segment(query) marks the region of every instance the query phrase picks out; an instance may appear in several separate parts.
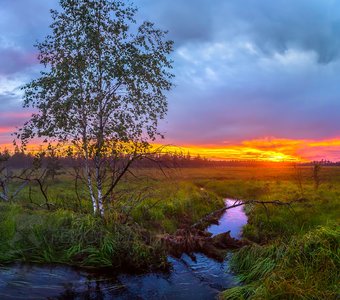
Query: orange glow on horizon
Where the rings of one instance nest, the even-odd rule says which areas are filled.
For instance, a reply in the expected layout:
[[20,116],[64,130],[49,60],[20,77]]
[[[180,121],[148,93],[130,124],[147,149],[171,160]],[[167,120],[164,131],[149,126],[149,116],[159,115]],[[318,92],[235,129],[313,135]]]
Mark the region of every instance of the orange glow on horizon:
[[336,138],[324,140],[284,139],[266,137],[268,138],[264,138],[244,141],[240,143],[225,143],[225,145],[184,145],[179,147],[171,146],[171,145],[166,148],[170,151],[180,151],[184,153],[190,152],[192,156],[200,155],[215,160],[253,160],[279,162],[306,162],[316,160],[323,160],[340,161],[340,138]]
[[206,158],[214,160],[256,160],[261,161],[284,162],[301,162],[306,161],[301,157],[295,156],[274,150],[269,149],[265,150],[262,150],[254,147],[242,145],[229,145],[225,147],[217,146],[211,146],[207,147],[201,146],[183,146],[179,147],[169,145],[171,146],[167,146],[165,152],[181,152],[185,154],[189,152],[191,156],[195,156],[199,155]]
[[[174,152],[186,154],[189,152],[192,157],[199,155],[214,160],[252,160],[278,162],[304,162],[324,159],[334,161],[340,161],[340,138],[335,138],[323,140],[283,139],[267,137],[265,138],[243,141],[239,143],[227,143],[212,145],[173,145],[155,144],[154,149],[160,146],[164,147],[163,152]],[[29,145],[27,151],[35,151],[42,147],[38,142]],[[1,144],[0,149],[13,149],[13,144]]]

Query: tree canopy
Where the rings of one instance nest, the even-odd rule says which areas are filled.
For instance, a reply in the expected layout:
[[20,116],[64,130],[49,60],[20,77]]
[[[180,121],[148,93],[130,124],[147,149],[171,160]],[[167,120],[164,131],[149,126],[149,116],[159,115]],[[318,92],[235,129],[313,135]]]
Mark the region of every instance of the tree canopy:
[[136,8],[121,1],[113,0],[60,0],[61,11],[51,10],[53,21],[51,26],[52,32],[43,42],[37,44],[40,62],[46,67],[39,78],[31,82],[24,87],[25,94],[24,105],[35,107],[38,111],[24,127],[21,136],[24,140],[36,136],[55,138],[60,141],[85,142],[101,142],[105,140],[124,141],[144,141],[155,138],[159,133],[157,129],[158,120],[164,117],[167,111],[167,103],[164,91],[171,89],[171,75],[172,61],[167,58],[172,50],[173,42],[165,39],[166,32],[154,28],[153,23],[147,22],[137,25],[135,20]]
[[[37,136],[71,145],[74,152],[85,161],[84,172],[95,211],[103,205],[122,176],[130,165],[133,158],[149,149],[149,142],[161,135],[157,128],[159,120],[163,118],[167,111],[167,101],[165,93],[172,88],[172,61],[169,57],[173,47],[173,42],[166,39],[166,32],[157,28],[150,22],[137,23],[136,18],[137,9],[130,4],[117,0],[60,0],[60,11],[52,10],[51,34],[46,37],[44,41],[37,44],[40,63],[46,66],[39,77],[24,86],[24,106],[36,108],[36,112],[18,133],[24,145],[32,138]],[[115,162],[124,154],[124,159],[119,168]],[[107,177],[107,168],[111,168],[111,177]]]

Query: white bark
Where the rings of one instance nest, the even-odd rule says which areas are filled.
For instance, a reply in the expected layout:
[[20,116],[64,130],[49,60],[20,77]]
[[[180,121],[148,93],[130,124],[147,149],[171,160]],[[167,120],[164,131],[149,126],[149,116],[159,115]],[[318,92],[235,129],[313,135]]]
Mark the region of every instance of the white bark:
[[29,181],[24,181],[11,195],[9,192],[8,187],[6,182],[3,182],[3,192],[0,192],[0,199],[3,199],[5,201],[9,201],[10,199],[14,199],[20,192],[23,188],[27,186],[28,182]]
[[98,206],[100,215],[103,217],[105,212],[104,209],[103,203],[103,199],[102,190],[98,188]]
[[91,176],[88,164],[88,161],[86,161],[86,170],[87,180],[87,184],[89,191],[93,207],[94,214],[97,214],[98,210],[97,202],[95,197],[94,194],[92,184]]
[[98,198],[97,196],[98,202],[98,206],[99,212],[101,217],[103,217],[105,212],[104,210],[103,199],[102,184],[102,180],[100,174],[100,167],[98,162],[97,161],[96,170],[97,188]]

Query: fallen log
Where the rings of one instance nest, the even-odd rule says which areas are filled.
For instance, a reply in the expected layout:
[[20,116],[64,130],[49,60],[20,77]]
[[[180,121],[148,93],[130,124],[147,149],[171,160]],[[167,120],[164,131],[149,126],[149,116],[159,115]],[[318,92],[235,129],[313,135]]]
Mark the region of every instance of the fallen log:
[[177,230],[173,235],[167,234],[160,236],[159,237],[163,245],[167,250],[169,254],[175,257],[180,258],[183,253],[185,253],[192,257],[194,252],[199,252],[204,254],[209,257],[219,260],[223,260],[227,249],[238,249],[249,243],[243,240],[238,240],[230,236],[230,231],[213,236],[205,230],[206,227],[214,222],[218,221],[221,216],[226,210],[247,204],[260,204],[264,206],[267,212],[267,205],[286,206],[292,210],[291,204],[298,202],[305,202],[309,200],[299,199],[288,202],[284,202],[277,200],[270,201],[248,200],[242,201],[240,200],[236,200],[233,205],[227,206],[213,212],[207,215],[194,224],[184,229]]
[[230,249],[236,249],[241,247],[245,245],[245,242],[240,240],[235,239],[230,236],[230,231],[212,237],[212,234],[206,231],[193,228],[186,229],[182,229],[178,230],[175,234],[171,235],[167,234],[160,237],[162,243],[170,255],[179,258],[184,252],[190,256],[195,252],[199,252],[204,254],[209,257],[218,260],[223,260],[225,255],[225,250]]

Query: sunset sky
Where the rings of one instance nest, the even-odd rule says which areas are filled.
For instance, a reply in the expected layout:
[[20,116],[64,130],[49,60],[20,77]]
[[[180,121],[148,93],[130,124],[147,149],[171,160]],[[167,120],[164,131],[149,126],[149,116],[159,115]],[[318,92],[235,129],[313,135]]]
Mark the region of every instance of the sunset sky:
[[[167,137],[162,143],[181,146],[183,150],[201,154],[216,159],[310,160],[319,159],[340,160],[340,15],[339,2],[334,0],[155,0],[137,0],[133,2],[139,7],[138,19],[154,21],[161,28],[169,30],[169,37],[175,41],[175,50],[173,56],[176,87],[168,94],[169,114],[160,127]],[[21,108],[21,95],[20,86],[38,76],[40,68],[37,62],[37,54],[33,45],[37,40],[41,41],[49,32],[50,17],[49,8],[58,8],[58,0],[0,0],[0,144],[3,148],[13,140],[11,133],[30,117],[30,112]]]

